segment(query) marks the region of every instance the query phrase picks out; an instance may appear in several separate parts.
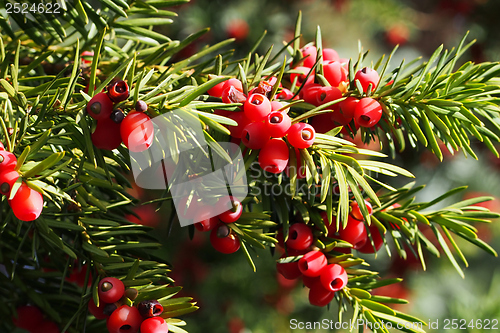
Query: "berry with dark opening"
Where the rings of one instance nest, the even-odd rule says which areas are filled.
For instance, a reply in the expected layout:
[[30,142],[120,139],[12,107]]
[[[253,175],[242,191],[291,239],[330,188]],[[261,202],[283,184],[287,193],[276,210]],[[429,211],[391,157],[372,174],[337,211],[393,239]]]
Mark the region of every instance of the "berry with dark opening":
[[322,270],[327,264],[327,258],[322,252],[318,251],[310,251],[303,256],[299,261],[298,264],[300,270],[303,275],[311,277],[315,277],[319,276]]
[[348,281],[348,277],[346,272],[343,267],[337,264],[328,264],[322,271],[320,277],[320,281],[322,286],[327,290],[334,292],[338,291],[342,289],[346,286]]
[[240,240],[228,226],[227,224],[222,223],[212,230],[210,236],[210,241],[215,250],[225,254],[230,254],[236,252],[240,247]]
[[314,128],[310,125],[305,123],[297,123],[292,125],[289,129],[287,133],[287,137],[288,141],[292,146],[296,148],[303,149],[310,147],[314,143],[315,137],[315,132]]
[[219,218],[217,217],[212,217],[208,218],[205,218],[194,224],[195,228],[200,231],[202,232],[206,232],[211,230],[215,228],[220,222]]
[[314,239],[313,234],[310,227],[303,223],[295,223],[290,226],[287,240],[286,245],[292,249],[297,250],[304,250],[310,247],[313,243]]
[[125,287],[122,281],[116,278],[112,277],[107,277],[100,280],[98,288],[98,293],[100,302],[108,303],[112,303],[116,302],[121,299],[124,295]]
[[13,170],[4,170],[0,172],[0,193],[4,195],[9,195],[13,185],[17,181],[19,177],[19,173],[17,171]]
[[107,89],[107,93],[109,97],[114,103],[118,103],[125,100],[130,96],[128,84],[124,81],[122,80],[118,80],[108,85]]
[[14,214],[19,220],[26,221],[32,221],[38,218],[42,212],[43,206],[43,196],[38,192],[34,190],[29,187],[23,182],[17,191],[13,199],[8,202]]
[[377,101],[371,98],[367,97],[368,98],[362,98],[357,104],[355,108],[354,117],[355,122],[360,126],[369,128],[377,124],[380,120],[382,116],[382,108],[381,104]]
[[380,79],[379,75],[377,71],[371,68],[365,67],[357,72],[355,75],[354,80],[359,80],[364,92],[367,93],[369,88],[370,88],[372,93],[376,88],[378,84]]
[[140,314],[145,318],[149,318],[159,316],[163,313],[163,306],[156,300],[144,300],[146,301],[141,301],[137,306],[138,309]]
[[153,317],[147,319],[143,321],[140,327],[140,332],[143,333],[167,333],[169,332],[168,325],[163,318],[159,317]]
[[312,84],[307,84],[303,87],[299,93],[299,97],[305,101],[306,102],[316,106],[319,106],[316,96],[319,89],[323,88],[322,87],[321,85],[314,83],[310,83]]
[[143,321],[143,319],[136,307],[131,307],[127,305],[122,305],[112,313],[107,321],[107,328],[110,333],[137,333]]
[[260,121],[264,120],[271,111],[271,104],[269,100],[265,95],[259,94],[251,94],[244,104],[243,107],[246,117],[252,121]]
[[245,146],[251,149],[261,149],[270,139],[270,135],[265,123],[261,122],[254,122],[247,124],[243,130],[241,138],[242,141]]
[[316,105],[321,105],[342,98],[342,92],[337,87],[333,87],[329,86],[331,87],[322,87],[316,90],[315,94],[316,98]]
[[289,159],[289,151],[288,146],[285,141],[279,138],[274,138],[269,140],[260,151],[258,159],[260,167],[264,170],[273,173],[280,173],[284,170],[288,163]]
[[92,99],[87,103],[87,107],[86,109],[88,114],[94,119],[99,120],[109,118],[113,110],[113,102],[106,93],[101,92],[92,97]]
[[265,130],[271,137],[280,138],[285,136],[291,126],[291,120],[289,116],[285,112],[273,111],[267,116],[265,124],[266,128]]

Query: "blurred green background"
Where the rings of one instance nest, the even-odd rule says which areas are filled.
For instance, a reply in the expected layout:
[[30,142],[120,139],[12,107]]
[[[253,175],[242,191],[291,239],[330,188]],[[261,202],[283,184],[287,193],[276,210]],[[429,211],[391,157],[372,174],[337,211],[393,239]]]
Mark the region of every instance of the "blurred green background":
[[[457,44],[466,32],[470,31],[469,40],[477,39],[476,43],[458,64],[470,60],[475,62],[500,60],[497,17],[500,10],[500,1],[486,0],[330,0],[230,0],[193,0],[178,9],[179,15],[175,23],[161,31],[172,38],[181,39],[205,27],[210,27],[211,31],[197,44],[184,50],[183,56],[187,57],[203,47],[231,37],[237,39],[233,45],[236,55],[245,56],[265,29],[268,34],[258,50],[262,55],[272,43],[278,48],[293,37],[294,24],[299,9],[303,14],[303,44],[313,40],[317,25],[321,26],[324,46],[336,49],[341,58],[358,57],[358,42],[371,51],[368,60],[376,61],[383,53],[389,53],[397,43],[401,45],[392,63],[396,65],[404,58],[411,60],[419,56],[426,58],[442,43],[448,49]],[[252,253],[257,265],[257,274],[252,272],[243,254],[221,255],[210,246],[207,235],[197,233],[191,242],[186,228],[182,229],[174,222],[170,235],[161,222],[158,229],[165,241],[169,258],[174,266],[174,277],[179,284],[185,286],[185,296],[193,296],[200,306],[200,310],[185,317],[188,323],[187,330],[192,333],[213,332],[248,333],[291,332],[290,320],[306,321],[339,320],[336,307],[326,309],[311,307],[307,300],[307,291],[299,284],[280,279],[275,270],[276,255],[263,251]],[[385,295],[408,298],[411,303],[397,308],[427,321],[439,321],[439,329],[428,332],[443,332],[444,319],[465,319],[468,325],[471,319],[500,319],[500,300],[496,297],[500,292],[500,261],[457,239],[469,262],[465,280],[460,277],[446,258],[426,257],[428,264],[427,272],[422,272],[415,260],[404,261],[390,257],[381,249],[373,266],[384,277],[405,277],[404,282],[380,291]],[[478,161],[464,157],[461,152],[446,155],[443,163],[423,148],[418,151],[408,149],[392,162],[406,168],[415,174],[417,184],[427,184],[426,189],[419,194],[417,200],[427,201],[454,187],[468,185],[470,189],[450,200],[459,200],[464,196],[483,194],[500,197],[500,164],[492,154],[477,145]],[[483,239],[491,243],[496,250],[500,252],[500,228],[496,221],[490,225],[477,226]],[[144,206],[140,214],[145,222],[156,223],[152,207]],[[497,200],[487,203],[490,209],[500,212],[500,206]],[[467,327],[459,332],[482,332],[486,330]],[[396,179],[391,185],[403,185],[408,179]],[[331,330],[306,330],[310,332],[323,332]],[[298,329],[292,332],[306,332]],[[149,194],[143,193],[146,200]]]

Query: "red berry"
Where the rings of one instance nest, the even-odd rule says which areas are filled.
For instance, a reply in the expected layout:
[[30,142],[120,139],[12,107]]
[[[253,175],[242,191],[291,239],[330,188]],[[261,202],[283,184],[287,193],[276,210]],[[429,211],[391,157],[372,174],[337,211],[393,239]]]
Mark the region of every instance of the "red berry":
[[270,139],[270,135],[265,123],[259,122],[253,122],[248,124],[247,124],[243,130],[241,138],[246,147],[253,149],[261,149]]
[[136,333],[139,329],[143,320],[143,319],[136,307],[131,307],[127,305],[122,305],[111,314],[107,321],[107,328],[109,333]]
[[9,195],[13,185],[17,181],[19,177],[19,173],[17,171],[13,170],[4,170],[0,172],[0,193],[4,195]]
[[265,119],[267,115],[271,112],[271,106],[270,102],[266,96],[261,94],[252,94],[246,101],[243,106],[244,111],[247,118],[253,121],[261,121]]
[[99,280],[98,293],[100,302],[108,303],[112,303],[116,302],[122,298],[124,294],[125,287],[122,281],[116,278],[112,277],[107,277]]
[[177,205],[176,206],[180,208],[177,210],[177,214],[182,218],[187,219],[194,219],[194,218],[201,207],[199,206],[198,201],[198,197],[197,195],[193,195],[188,203],[190,196],[186,195],[180,199]]
[[364,92],[365,92],[366,94],[371,83],[371,91],[373,92],[376,88],[379,82],[380,78],[378,72],[371,68],[365,67],[357,72],[355,75],[354,80],[359,80]]
[[2,142],[0,142],[0,150],[5,150],[5,148]]
[[287,145],[283,139],[275,138],[268,141],[260,151],[258,159],[260,167],[264,170],[273,173],[280,173],[284,170],[288,163],[289,157],[289,150]]
[[228,223],[232,223],[238,220],[242,213],[243,209],[242,205],[240,201],[233,197],[226,196],[219,199],[216,205],[216,211],[220,211],[224,212],[218,215],[219,219],[223,222]]
[[235,126],[227,126],[230,131],[233,138],[241,138],[244,129],[250,122],[251,124],[251,120],[246,117],[244,112],[229,112],[229,114],[225,116],[232,119],[239,125]]
[[224,82],[221,82],[216,85],[208,90],[207,93],[211,96],[221,98],[226,81],[222,81]]
[[156,300],[144,300],[146,301],[141,301],[137,306],[138,310],[142,317],[147,318],[155,317],[160,316],[163,312],[163,306]]
[[282,137],[286,134],[289,129],[291,125],[291,120],[287,113],[276,111],[272,111],[267,117],[265,125],[266,127],[265,131],[272,137],[276,137],[278,138]]
[[143,321],[140,327],[140,332],[143,333],[167,333],[169,332],[168,325],[163,318],[159,317],[153,317],[147,319]]
[[42,322],[41,322],[39,326],[38,325],[35,331],[32,332],[54,333],[60,333],[60,330],[57,324],[51,321],[46,320]]
[[221,98],[224,103],[243,103],[245,102],[247,98],[245,94],[242,91],[235,87],[231,85],[228,86],[223,88],[223,90]]
[[[360,221],[363,221],[364,219],[360,209],[359,205],[357,201],[353,201],[350,205],[351,209],[351,213],[350,213],[352,217]],[[368,211],[368,214],[371,215],[373,210],[372,206],[369,201],[364,200],[364,202]]]
[[301,52],[303,57],[308,57],[303,60],[303,66],[306,67],[312,68],[316,62],[317,56],[317,48],[314,46],[309,46],[304,48],[303,48]]
[[[285,278],[289,280],[293,280],[296,279],[302,275],[298,265],[298,261],[294,261],[296,262],[282,263],[277,262],[276,265],[277,271]],[[285,258],[287,257],[286,253],[279,258]]]
[[243,86],[241,81],[237,79],[233,78],[229,79],[230,80],[225,81],[222,89],[223,91],[229,89],[231,86],[235,88],[239,91],[242,92],[243,90]]
[[310,147],[314,142],[315,136],[315,132],[314,128],[310,125],[305,123],[297,123],[292,125],[287,133],[288,142],[295,148],[304,149]]
[[277,99],[285,100],[289,100],[293,98],[294,94],[288,89],[284,88],[282,88],[281,92],[278,94],[276,96]]
[[88,65],[92,63],[92,60],[91,60],[94,55],[94,52],[92,51],[83,51],[81,54],[81,58],[83,63]]
[[310,247],[313,243],[314,239],[313,234],[309,226],[303,223],[295,223],[290,226],[289,231],[288,238],[286,242],[287,246],[295,250],[304,250]]
[[320,280],[322,287],[332,292],[338,291],[342,289],[347,285],[348,279],[347,274],[342,266],[335,264],[328,264],[322,271],[320,276]]
[[299,268],[303,275],[313,277],[319,276],[322,270],[327,264],[327,258],[322,252],[318,251],[310,251],[303,256],[299,261]]
[[336,61],[340,61],[340,59],[338,53],[333,49],[329,48],[325,48],[322,52],[323,57],[323,61],[329,61],[327,60]]
[[32,221],[38,218],[43,210],[43,195],[27,186],[24,182],[18,190],[15,195],[13,199],[9,201],[9,205],[10,205],[14,214],[19,220],[26,221]]
[[[285,106],[280,102],[275,100],[273,101],[271,101],[271,109],[272,111],[276,111],[281,109]],[[285,111],[283,110],[279,112]]]
[[342,92],[336,87],[322,87],[318,89],[317,89],[315,94],[316,98],[316,103],[318,106],[338,99],[342,98]]
[[371,98],[362,98],[358,103],[355,108],[354,118],[356,123],[363,127],[371,127],[378,123],[382,116],[382,108],[379,102]]
[[93,298],[91,298],[88,303],[88,309],[91,314],[98,320],[105,319],[109,316],[105,314],[104,313],[104,309],[107,303],[101,302],[99,307],[96,306],[94,301]]
[[130,96],[128,84],[124,81],[122,80],[118,80],[107,86],[107,93],[109,97],[114,103],[118,103],[127,99]]
[[317,133],[326,133],[335,127],[335,125],[332,119],[334,117],[329,113],[325,113],[312,117],[312,119],[311,124]]
[[10,170],[14,169],[17,163],[17,159],[15,155],[10,152],[4,150],[0,150],[0,170]]
[[372,242],[368,239],[365,244],[361,247],[357,249],[359,252],[364,253],[374,253],[378,251],[382,246],[384,243],[384,239],[381,234],[381,233],[377,227],[373,224],[368,227],[369,231],[374,244],[372,246]]
[[296,78],[297,78],[296,85],[298,87],[300,87],[305,80],[306,84],[310,84],[314,83],[314,75],[313,71],[307,78],[307,74],[310,72],[311,68],[299,66],[295,68],[294,67],[294,71],[298,71],[300,73],[291,73],[290,76],[290,82],[293,83],[295,79]]
[[238,238],[226,224],[222,223],[212,230],[210,236],[210,241],[215,250],[225,254],[230,254],[236,252],[240,247],[240,241]]
[[319,307],[323,307],[329,304],[333,299],[336,293],[324,288],[321,283],[316,282],[315,281],[310,288],[309,295],[309,301],[311,305],[317,306]]
[[347,70],[343,67],[341,63],[337,61],[324,61],[323,66],[324,75],[327,80],[330,84],[330,85],[334,87],[338,87],[342,82],[348,81],[347,74]]
[[360,100],[354,97],[348,97],[343,101],[338,104],[338,108],[336,110],[332,115],[332,119],[338,123],[345,126],[350,123],[354,116],[355,109],[359,101]]
[[312,286],[316,284],[320,284],[320,278],[319,276],[313,277],[308,276],[304,275],[303,274],[302,279],[304,286],[309,287],[307,288],[312,288]]
[[25,306],[21,306],[16,309],[17,315],[13,315],[12,321],[15,326],[29,331],[34,331],[39,325],[43,320],[43,314],[38,307],[27,305]]
[[321,85],[314,83],[309,84],[305,85],[299,93],[299,97],[305,101],[306,102],[312,104],[316,106],[320,106],[319,105],[317,101],[316,95],[319,89],[323,88],[322,87]]
[[[364,222],[355,219],[350,216],[349,215],[347,224],[345,228],[346,229],[342,229],[338,232],[341,239],[348,242],[353,245],[353,248],[356,249],[360,248],[365,245],[368,238]],[[335,228],[334,224],[333,222],[331,228]]]
[[106,93],[102,92],[92,97],[92,98],[87,104],[87,113],[93,118],[97,120],[106,119],[110,116],[113,110],[113,102]]
[[95,147],[100,149],[111,150],[118,148],[122,142],[121,132],[121,128],[120,124],[116,122],[109,118],[98,121],[96,128],[94,132],[91,136],[92,142]]
[[206,232],[211,230],[215,228],[220,222],[220,220],[216,217],[211,217],[213,218],[209,218],[196,223],[194,225],[196,229],[202,232]]
[[120,124],[120,131],[122,140],[129,150],[133,152],[140,152],[149,148],[152,143],[154,135],[154,128],[150,117],[144,113],[140,112],[130,112]]

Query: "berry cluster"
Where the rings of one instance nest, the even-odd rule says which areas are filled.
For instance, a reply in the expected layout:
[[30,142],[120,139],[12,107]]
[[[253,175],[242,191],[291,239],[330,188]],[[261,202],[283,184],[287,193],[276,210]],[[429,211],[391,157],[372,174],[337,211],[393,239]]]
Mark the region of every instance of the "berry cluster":
[[[330,130],[338,124],[343,126],[347,125],[354,120],[355,127],[372,127],[380,121],[382,114],[382,107],[380,103],[374,99],[370,97],[357,98],[346,94],[349,84],[348,73],[346,66],[347,59],[340,59],[336,51],[332,49],[324,49],[322,55],[322,62],[324,77],[328,82],[329,86],[324,86],[314,82],[314,74],[307,76],[316,62],[317,56],[317,50],[315,46],[309,46],[302,49],[302,54],[304,58],[302,65],[294,67],[294,72],[290,76],[290,81],[298,86],[304,85],[299,94],[300,98],[313,105],[318,106],[346,97],[346,99],[333,105],[332,104],[333,112],[319,115],[314,117],[312,121],[313,126],[317,132],[324,133]],[[375,90],[380,80],[379,74],[373,69],[366,67],[355,73],[354,80],[355,84],[359,84],[362,89],[362,92],[368,96]]]
[[110,84],[107,88],[107,92],[101,92],[95,95],[87,104],[87,113],[93,118],[97,120],[97,126],[91,137],[94,146],[100,149],[111,150],[118,148],[122,141],[128,149],[134,152],[140,152],[145,150],[151,146],[153,140],[154,130],[153,126],[148,115],[144,113],[147,109],[147,104],[143,101],[138,101],[134,109],[125,116],[122,110],[119,108],[114,109],[115,104],[126,100],[129,96],[129,88],[126,82],[121,79]]
[[[44,203],[42,194],[30,188],[27,184],[23,182],[12,199],[8,201],[11,208],[15,216],[22,221],[33,221],[39,217],[43,208],[43,203]],[[14,154],[5,150],[3,144],[0,142],[0,193],[9,197],[14,184],[19,178],[19,174],[15,169],[17,163],[17,159]]]
[[213,247],[218,251],[225,254],[230,254],[239,250],[241,244],[239,239],[232,229],[227,225],[237,221],[242,214],[243,208],[241,202],[235,198],[227,196],[219,199],[219,200],[215,206],[218,211],[224,211],[217,216],[213,217],[209,208],[205,206],[197,211],[193,216],[196,221],[200,221],[194,224],[195,228],[200,231],[205,232],[211,231],[210,236],[210,241]]
[[[243,103],[242,110],[238,112],[219,110],[215,112],[232,119],[237,122],[238,126],[228,126],[232,137],[241,140],[246,147],[253,150],[260,150],[258,159],[261,168],[272,173],[280,173],[285,170],[289,160],[289,149],[284,137],[294,149],[304,149],[309,147],[314,143],[315,131],[311,125],[304,123],[297,123],[293,124],[288,114],[288,108],[280,102],[270,100],[270,94],[274,85],[278,81],[274,76],[267,80],[259,82],[258,86],[249,91],[248,96],[243,93],[243,86],[240,80],[230,79],[217,85],[208,91],[211,96],[220,97],[226,103]],[[294,96],[285,87],[275,98],[290,98]]]
[[41,332],[46,333],[60,333],[60,330],[56,323],[53,322],[44,318],[43,314],[39,308],[35,306],[29,305],[24,305],[26,306],[21,306],[16,309],[16,314],[12,317],[12,321],[15,326],[19,328],[23,329],[31,333],[37,333]]
[[[347,285],[348,277],[344,268],[335,262],[329,263],[328,255],[313,247],[315,240],[315,234],[309,225],[302,222],[298,222],[290,225],[287,242],[283,242],[283,235],[278,233],[279,244],[286,249],[287,253],[282,255],[281,259],[293,256],[303,256],[297,261],[277,262],[277,270],[285,279],[294,280],[302,277],[303,284],[310,289],[309,294],[309,302],[316,306],[325,306],[331,302],[337,292]],[[328,228],[328,237],[339,239],[350,243],[354,249],[362,253],[374,253],[380,249],[384,241],[377,227],[373,225],[366,227],[361,211],[357,202],[353,202],[346,227],[337,230],[335,223],[328,226],[328,219],[325,212],[321,213],[323,219]],[[335,248],[335,251],[349,253],[350,248]],[[365,201],[368,214],[372,214],[372,208],[369,202]],[[368,234],[367,229],[370,232],[372,243]]]
[[168,325],[160,315],[163,313],[163,306],[156,300],[148,300],[139,302],[136,306],[130,306],[124,303],[124,297],[133,300],[137,297],[137,290],[133,289],[126,289],[122,281],[113,277],[102,278],[98,285],[99,307],[95,304],[93,298],[89,301],[88,306],[89,312],[97,319],[106,319],[107,328],[109,333],[137,333],[140,329],[140,333],[168,333]]

